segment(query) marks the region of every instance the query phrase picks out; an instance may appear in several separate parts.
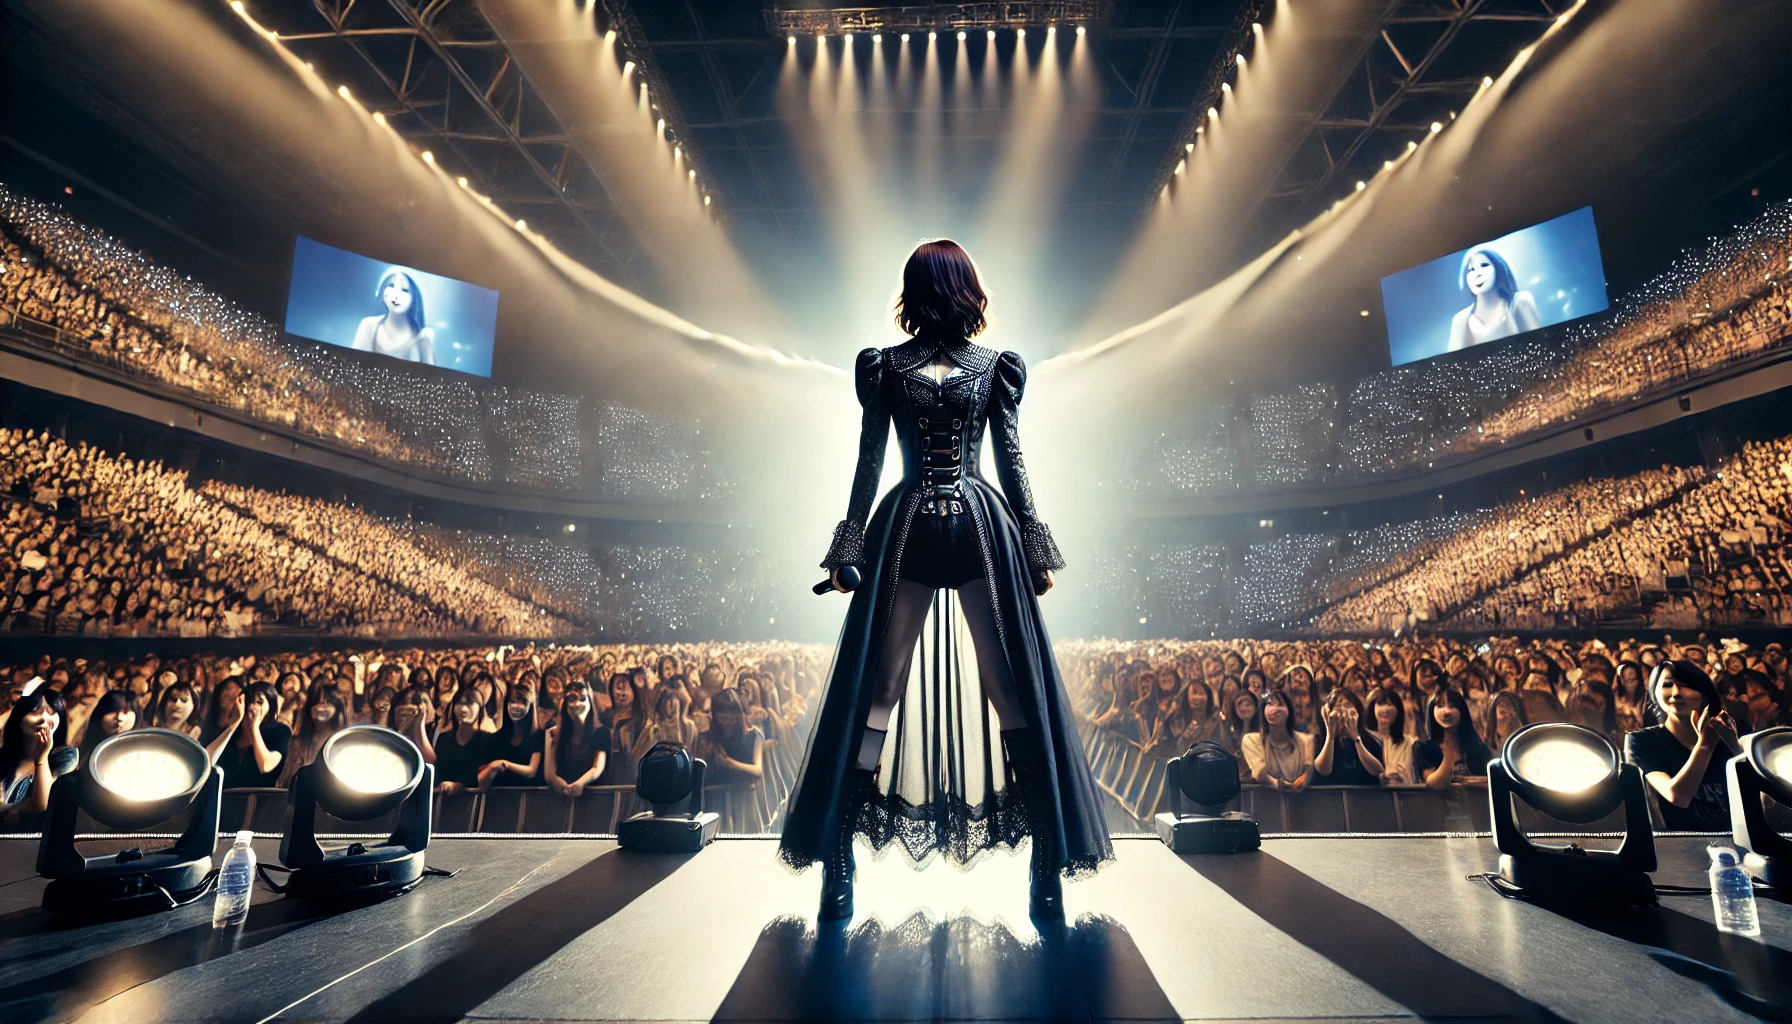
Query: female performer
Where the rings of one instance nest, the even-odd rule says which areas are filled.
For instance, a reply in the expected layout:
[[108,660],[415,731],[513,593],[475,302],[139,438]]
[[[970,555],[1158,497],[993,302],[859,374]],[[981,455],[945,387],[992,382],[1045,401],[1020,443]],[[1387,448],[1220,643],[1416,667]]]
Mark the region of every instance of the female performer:
[[1465,256],[1460,271],[1460,284],[1473,298],[1471,305],[1454,315],[1447,350],[1452,352],[1540,328],[1540,317],[1531,292],[1518,290],[1514,273],[1505,259],[1495,250],[1483,247],[1470,250]]
[[375,352],[397,358],[436,366],[433,330],[427,326],[422,292],[411,275],[400,268],[391,268],[384,273],[376,290],[376,297],[385,311],[360,320],[352,346],[355,350]]
[[[1051,920],[1063,914],[1060,878],[1089,874],[1113,857],[1103,814],[1037,602],[1064,563],[1033,505],[1017,436],[1017,417],[1027,372],[1019,355],[980,347],[968,340],[984,330],[988,301],[972,259],[955,241],[924,242],[908,259],[894,319],[912,339],[889,349],[867,348],[857,358],[854,384],[863,409],[859,457],[847,514],[823,563],[836,590],[847,590],[840,570],[853,565],[863,572],[844,624],[828,686],[782,834],[780,857],[793,868],[824,862],[821,919],[836,920],[852,916],[853,837],[863,835],[875,851],[897,842],[917,868],[938,854],[963,867],[994,847],[1012,849],[1032,837],[1030,903],[1033,915]],[[903,454],[904,478],[871,512],[892,422]],[[992,435],[1000,493],[983,478],[978,467],[986,424]],[[962,637],[967,631],[975,650],[975,677],[961,670]]]

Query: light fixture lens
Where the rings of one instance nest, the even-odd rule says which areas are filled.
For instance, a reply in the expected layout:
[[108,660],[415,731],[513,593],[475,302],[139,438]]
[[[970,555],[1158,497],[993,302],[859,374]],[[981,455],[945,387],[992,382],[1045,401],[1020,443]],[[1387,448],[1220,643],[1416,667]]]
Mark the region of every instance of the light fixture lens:
[[[1759,756],[1761,769],[1771,777],[1783,783],[1792,783],[1792,741],[1792,733],[1775,738]],[[1762,745],[1757,740],[1757,746]]]
[[141,746],[136,749],[126,750],[108,759],[95,777],[97,782],[111,792],[128,800],[139,801],[160,800],[186,792],[198,781],[189,762],[165,750]]
[[328,768],[344,785],[359,792],[370,794],[390,793],[407,786],[411,778],[410,766],[394,751],[383,744],[370,742],[336,745],[330,752]]
[[1516,767],[1519,774],[1545,788],[1564,793],[1579,792],[1599,782],[1609,774],[1610,766],[1595,752],[1578,743],[1546,741],[1532,745],[1517,754]]
[[1585,728],[1561,723],[1533,725],[1515,734],[1508,742],[1504,757],[1513,775],[1531,785],[1559,794],[1577,794],[1589,789],[1614,775],[1618,767],[1614,748],[1601,736]]

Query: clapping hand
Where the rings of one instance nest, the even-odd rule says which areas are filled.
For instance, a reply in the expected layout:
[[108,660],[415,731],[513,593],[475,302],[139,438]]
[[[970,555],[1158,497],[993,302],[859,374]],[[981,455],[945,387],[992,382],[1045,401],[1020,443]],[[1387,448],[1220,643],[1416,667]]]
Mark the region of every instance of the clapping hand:
[[1693,724],[1698,733],[1700,743],[1709,747],[1721,746],[1727,749],[1734,748],[1737,744],[1737,727],[1726,711],[1716,708],[1702,708],[1694,712]]

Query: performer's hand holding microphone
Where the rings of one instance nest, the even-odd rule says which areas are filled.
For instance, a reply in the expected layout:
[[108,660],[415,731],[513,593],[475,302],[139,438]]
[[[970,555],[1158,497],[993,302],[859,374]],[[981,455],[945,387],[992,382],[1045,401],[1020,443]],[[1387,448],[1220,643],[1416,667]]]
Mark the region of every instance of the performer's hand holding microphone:
[[828,578],[813,585],[812,592],[818,596],[834,591],[845,593],[855,590],[862,581],[862,575],[857,566],[849,564],[833,570]]

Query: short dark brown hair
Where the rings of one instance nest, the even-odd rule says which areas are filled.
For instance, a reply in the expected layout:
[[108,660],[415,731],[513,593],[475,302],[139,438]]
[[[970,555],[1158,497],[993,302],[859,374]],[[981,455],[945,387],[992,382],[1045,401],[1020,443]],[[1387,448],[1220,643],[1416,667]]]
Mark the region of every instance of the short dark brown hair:
[[988,299],[971,256],[957,243],[947,238],[923,242],[910,256],[903,270],[903,288],[894,308],[894,319],[899,328],[912,336],[929,335],[971,338],[985,330]]

